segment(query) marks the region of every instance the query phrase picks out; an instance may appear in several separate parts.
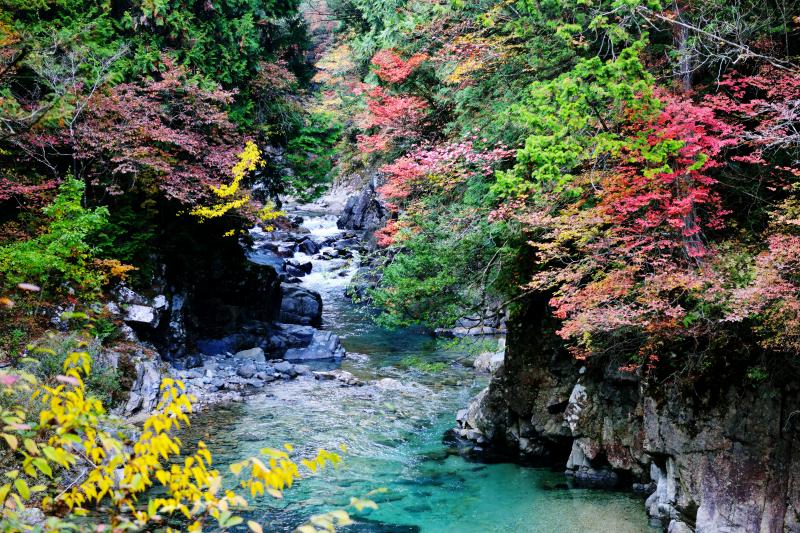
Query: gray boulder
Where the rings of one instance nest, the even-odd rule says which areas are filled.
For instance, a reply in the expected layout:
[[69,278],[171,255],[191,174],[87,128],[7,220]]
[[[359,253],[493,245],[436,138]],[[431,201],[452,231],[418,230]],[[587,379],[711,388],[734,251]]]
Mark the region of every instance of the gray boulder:
[[374,183],[370,182],[362,190],[358,195],[349,198],[337,222],[337,226],[341,229],[361,230],[372,231],[382,226],[384,222],[388,217],[389,211],[380,199],[375,189]]
[[282,294],[282,298],[279,316],[279,321],[287,323],[305,325],[319,325],[321,322],[322,310],[322,300],[319,293],[300,287],[293,286],[289,287],[281,286]]
[[306,238],[298,244],[298,250],[310,256],[314,255],[314,254],[318,253],[319,249],[318,245],[314,241],[309,238]]
[[274,366],[275,371],[279,372],[283,374],[290,374],[293,370],[293,366],[290,362],[286,361],[278,361]]
[[329,331],[315,330],[312,342],[308,346],[300,348],[291,348],[285,352],[284,358],[292,361],[305,360],[340,359],[345,357],[346,353],[340,342],[338,336]]
[[125,323],[142,325],[154,328],[158,326],[160,319],[160,314],[154,307],[137,304],[129,304],[125,312],[124,319]]
[[307,326],[295,324],[275,323],[271,325],[270,331],[267,337],[267,349],[271,352],[282,352],[290,348],[303,347],[307,346],[312,342],[316,330],[311,326]]
[[239,367],[236,372],[238,376],[243,378],[248,379],[252,377],[256,374],[256,369],[254,365],[248,363]]
[[476,358],[473,365],[476,370],[493,373],[501,367],[504,361],[504,351],[498,351],[496,352],[483,352]]
[[255,347],[247,350],[243,350],[235,353],[234,356],[235,358],[244,359],[249,359],[258,362],[266,362],[265,354],[263,349],[259,347]]

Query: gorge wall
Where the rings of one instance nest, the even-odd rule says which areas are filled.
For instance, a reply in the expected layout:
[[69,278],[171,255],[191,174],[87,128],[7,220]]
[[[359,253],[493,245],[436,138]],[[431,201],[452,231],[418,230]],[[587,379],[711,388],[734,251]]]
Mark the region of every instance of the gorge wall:
[[785,385],[709,379],[701,385],[685,388],[678,377],[659,383],[619,370],[618,364],[575,361],[561,346],[543,299],[530,301],[510,317],[504,364],[495,374],[488,389],[479,395],[461,417],[462,426],[493,445],[524,460],[563,466],[579,485],[601,488],[633,489],[648,494],[646,509],[655,524],[670,532],[800,532],[800,389],[796,380]]

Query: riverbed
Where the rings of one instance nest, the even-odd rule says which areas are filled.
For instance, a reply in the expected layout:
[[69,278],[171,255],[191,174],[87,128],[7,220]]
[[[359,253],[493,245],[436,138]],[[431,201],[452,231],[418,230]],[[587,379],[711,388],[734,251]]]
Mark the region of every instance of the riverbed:
[[[483,463],[468,459],[442,440],[446,431],[455,425],[455,415],[487,382],[488,376],[476,374],[469,364],[476,351],[487,347],[475,342],[453,343],[436,339],[418,330],[388,331],[375,325],[369,310],[350,302],[343,294],[359,258],[350,259],[312,259],[313,273],[303,278],[302,285],[321,293],[323,301],[323,328],[337,333],[350,356],[340,363],[316,362],[314,369],[343,368],[366,383],[362,386],[346,386],[338,382],[307,379],[271,383],[263,392],[249,397],[245,403],[219,406],[196,416],[184,439],[188,444],[203,438],[215,454],[216,467],[226,472],[229,463],[257,454],[261,448],[293,444],[299,456],[313,455],[319,447],[334,451],[346,446],[342,466],[301,480],[279,500],[266,499],[257,503],[249,514],[269,531],[291,531],[312,515],[347,505],[351,496],[362,497],[377,489],[386,489],[372,497],[379,505],[378,509],[354,514],[357,524],[346,531],[383,532],[608,532],[629,533],[650,532],[641,498],[627,493],[570,488],[562,472],[501,462]],[[337,236],[334,216],[304,213],[306,226],[314,236]],[[425,372],[414,367],[414,361],[441,362],[444,369]]]

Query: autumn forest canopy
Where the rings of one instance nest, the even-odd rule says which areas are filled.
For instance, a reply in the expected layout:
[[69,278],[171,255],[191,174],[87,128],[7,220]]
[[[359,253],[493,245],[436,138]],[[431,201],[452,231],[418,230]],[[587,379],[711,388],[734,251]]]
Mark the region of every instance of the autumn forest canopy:
[[[98,463],[122,444],[93,428],[120,396],[119,384],[136,378],[92,373],[85,343],[115,343],[120,324],[104,307],[121,285],[147,295],[159,280],[189,279],[194,268],[226,288],[234,268],[214,279],[213,271],[250,243],[249,228],[289,228],[283,205],[316,200],[333,186],[356,190],[372,181],[387,215],[371,239],[381,276],[364,297],[385,327],[451,328],[466,316],[488,320],[535,301],[544,303],[548,324],[574,359],[607,365],[658,383],[700,383],[711,377],[755,383],[791,381],[800,369],[800,5],[790,0],[319,0],[0,0],[0,360],[20,371],[1,377],[4,451],[25,465],[0,482],[0,501],[33,501],[61,520],[109,499],[115,526],[126,520],[140,528],[167,510],[230,527],[241,496],[222,492],[203,447],[178,471],[157,465],[180,452],[169,431],[187,421],[188,402],[178,382],[164,386],[164,414],[151,420],[125,468],[129,486],[114,487],[115,462],[68,490],[53,480],[57,469],[69,470],[84,452]],[[269,459],[237,466],[251,495],[278,494],[300,474],[286,452],[273,450]],[[148,511],[129,512],[157,479],[170,494]],[[54,347],[39,340],[57,327],[73,332],[69,346]],[[49,371],[28,369],[27,358],[47,352],[54,360]],[[44,391],[36,407],[18,402],[33,390]],[[322,454],[308,462],[315,469],[339,456]],[[11,531],[21,527],[13,513],[6,516]],[[74,440],[93,445],[79,453]]]

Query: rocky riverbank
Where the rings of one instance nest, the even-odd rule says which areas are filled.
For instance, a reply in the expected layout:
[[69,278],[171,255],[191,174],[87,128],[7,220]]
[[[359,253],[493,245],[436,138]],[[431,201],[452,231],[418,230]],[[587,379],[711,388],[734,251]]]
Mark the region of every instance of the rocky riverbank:
[[458,417],[457,435],[472,440],[479,449],[492,448],[522,460],[562,466],[577,485],[607,489],[627,489],[647,494],[645,507],[652,524],[672,533],[699,532],[800,532],[800,438],[798,434],[800,391],[797,387],[747,383],[724,387],[711,382],[692,389],[650,382],[638,376],[618,370],[618,365],[606,364],[601,367],[579,363],[562,350],[540,302],[533,302],[510,320],[508,346],[488,388],[481,392]]
[[[346,385],[359,384],[357,379],[342,370],[313,372],[306,363],[310,361],[339,361],[347,356],[337,335],[322,328],[323,301],[321,295],[303,280],[323,275],[348,281],[352,273],[352,262],[362,248],[359,233],[350,230],[316,231],[303,226],[303,217],[290,216],[292,226],[270,231],[254,228],[242,250],[247,260],[245,269],[264,273],[270,292],[261,303],[262,314],[224,304],[217,309],[197,309],[197,290],[181,291],[170,290],[166,282],[151,296],[142,295],[123,285],[114,290],[115,300],[106,305],[106,312],[120,322],[126,345],[123,356],[111,356],[110,361],[124,360],[135,369],[136,376],[131,385],[130,398],[118,412],[134,419],[150,412],[157,402],[161,379],[166,375],[183,380],[197,400],[196,405],[201,408],[224,402],[240,401],[249,395],[262,392],[269,383],[298,379],[334,380]],[[263,293],[263,287],[253,286],[250,290],[257,295]]]

